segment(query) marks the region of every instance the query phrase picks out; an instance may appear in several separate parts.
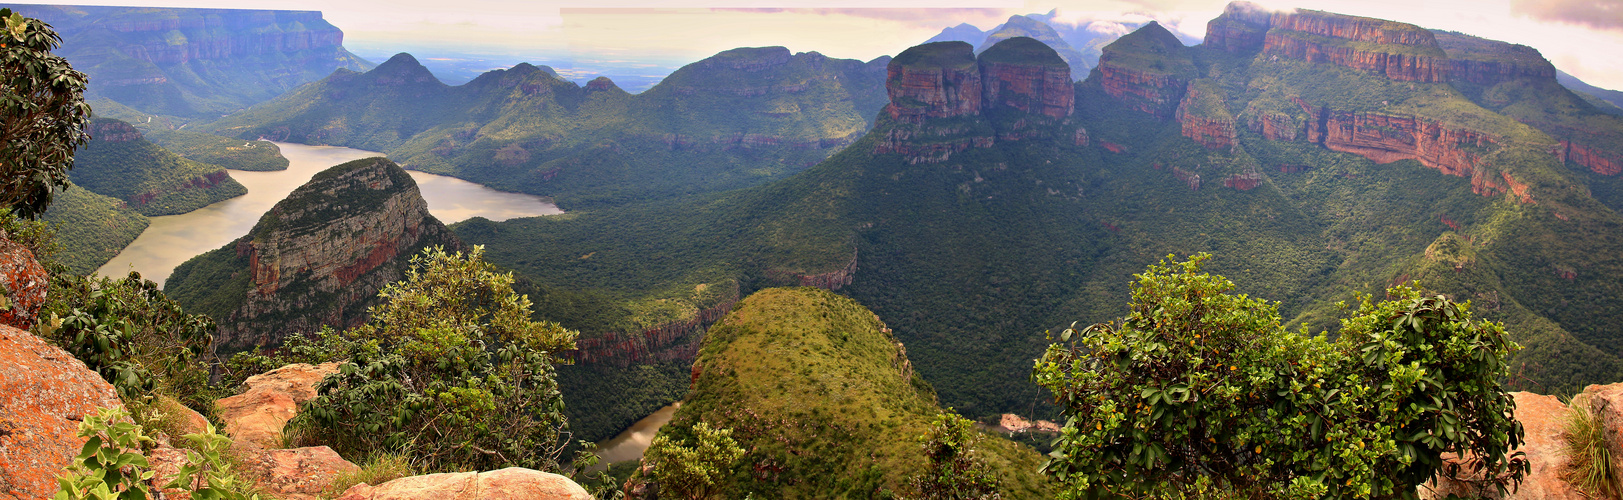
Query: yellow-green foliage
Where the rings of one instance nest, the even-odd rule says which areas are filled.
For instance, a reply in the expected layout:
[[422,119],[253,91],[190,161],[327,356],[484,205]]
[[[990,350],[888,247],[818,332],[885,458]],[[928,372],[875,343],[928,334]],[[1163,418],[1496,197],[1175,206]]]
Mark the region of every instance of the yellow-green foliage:
[[1589,398],[1583,393],[1572,399],[1564,425],[1565,452],[1568,458],[1568,470],[1562,472],[1567,481],[1585,491],[1607,498],[1615,498],[1619,490],[1619,479],[1613,472],[1610,449],[1604,424],[1591,408]]
[[[749,493],[768,498],[863,497],[902,492],[909,478],[926,465],[916,439],[928,431],[930,419],[939,412],[931,387],[914,373],[904,351],[874,314],[852,300],[813,288],[765,289],[744,300],[709,331],[694,369],[700,374],[685,403],[667,427],[675,440],[685,440],[697,422],[734,430],[732,436],[748,451],[719,490],[725,496],[738,499]],[[988,438],[987,461],[1003,482],[1005,495],[1012,498],[1042,497],[1046,486],[1034,473],[1038,454],[1002,439]]]
[[378,453],[372,455],[361,465],[359,470],[341,473],[335,476],[327,488],[323,491],[321,496],[325,498],[336,498],[340,496],[348,489],[353,486],[364,483],[372,485],[379,485],[395,479],[415,475],[415,471],[410,462],[409,457],[403,454]]

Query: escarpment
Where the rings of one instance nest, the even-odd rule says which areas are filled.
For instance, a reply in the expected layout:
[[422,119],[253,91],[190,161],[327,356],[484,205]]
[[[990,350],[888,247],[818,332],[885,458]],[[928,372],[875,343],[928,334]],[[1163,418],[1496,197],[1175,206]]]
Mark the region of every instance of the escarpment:
[[1197,80],[1196,84],[1191,84],[1176,111],[1175,117],[1180,124],[1182,135],[1210,149],[1220,149],[1232,146],[1235,142],[1237,136],[1235,119],[1227,109],[1220,91],[1212,84],[1204,80]]
[[1234,2],[1227,7],[1223,15],[1209,23],[1205,43],[1209,47],[1236,53],[1260,52],[1267,55],[1306,61],[1327,63],[1381,74],[1393,80],[1423,82],[1448,82],[1452,63],[1431,32],[1413,25],[1377,19],[1298,9],[1291,12],[1268,12],[1247,2]]
[[[1014,37],[997,43],[977,57],[965,42],[938,42],[912,47],[888,63],[886,89],[891,101],[884,109],[893,123],[874,132],[881,134],[873,154],[901,154],[909,164],[945,162],[955,153],[972,148],[987,148],[1000,141],[1014,141],[1051,133],[1048,129],[1057,124],[1069,124],[1075,107],[1075,91],[1069,79],[1069,68],[1054,50],[1032,38]],[[1077,132],[1068,130],[1064,137],[1073,137]]]
[[414,181],[394,163],[382,157],[352,161],[320,173],[266,213],[250,233],[227,246],[198,256],[178,267],[166,283],[166,291],[184,306],[212,316],[219,325],[218,344],[231,351],[278,343],[289,333],[314,331],[324,325],[346,328],[363,322],[380,289],[403,276],[410,257],[426,247],[437,245],[460,250],[461,244],[429,211]]
[[1333,110],[1325,106],[1315,107],[1298,102],[1310,116],[1305,129],[1306,139],[1332,150],[1356,154],[1381,164],[1411,158],[1425,166],[1447,174],[1471,179],[1473,192],[1488,197],[1511,192],[1521,203],[1532,203],[1533,199],[1526,184],[1519,181],[1509,172],[1501,172],[1483,168],[1485,157],[1500,148],[1503,139],[1497,136],[1423,117]]

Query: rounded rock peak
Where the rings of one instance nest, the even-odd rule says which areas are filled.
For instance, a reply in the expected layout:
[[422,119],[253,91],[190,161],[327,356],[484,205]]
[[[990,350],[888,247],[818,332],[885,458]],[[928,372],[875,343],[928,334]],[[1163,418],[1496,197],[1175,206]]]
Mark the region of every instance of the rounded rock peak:
[[910,67],[967,68],[975,65],[976,59],[972,45],[961,41],[945,41],[922,44],[905,50],[890,61],[890,65],[897,66]]
[[999,42],[980,54],[980,62],[985,63],[997,63],[1027,65],[1050,67],[1062,67],[1069,71],[1069,66],[1058,53],[1046,44],[1035,39],[1027,37],[1013,37]]

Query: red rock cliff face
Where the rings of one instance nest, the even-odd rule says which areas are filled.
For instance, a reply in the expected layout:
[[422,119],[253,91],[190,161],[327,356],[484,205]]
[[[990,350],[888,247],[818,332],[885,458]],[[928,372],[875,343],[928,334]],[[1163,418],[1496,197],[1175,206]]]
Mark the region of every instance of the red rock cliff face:
[[236,56],[270,54],[340,46],[344,37],[340,30],[323,20],[320,11],[282,12],[225,9],[188,9],[171,18],[106,23],[105,27],[115,32],[161,34],[144,43],[123,45],[118,48],[131,57],[158,64],[175,64],[198,60],[228,59]]
[[1252,52],[1260,49],[1264,41],[1264,36],[1270,24],[1271,13],[1254,4],[1238,1],[1229,3],[1225,8],[1224,13],[1208,23],[1207,33],[1202,43],[1207,47],[1237,53]]
[[1216,117],[1202,116],[1190,111],[1195,108],[1194,103],[1203,97],[1201,90],[1191,85],[1176,111],[1176,119],[1180,122],[1182,135],[1191,139],[1210,149],[1220,149],[1232,147],[1237,136],[1235,120],[1226,114]]
[[1567,140],[1561,140],[1556,153],[1563,162],[1569,161],[1577,165],[1587,168],[1601,175],[1613,176],[1623,173],[1623,160],[1611,154],[1577,143],[1573,143]]
[[1392,53],[1363,50],[1348,46],[1321,43],[1313,39],[1299,36],[1291,32],[1271,31],[1265,37],[1263,53],[1318,63],[1327,63],[1382,74],[1394,80],[1424,82],[1447,82],[1450,62],[1446,57],[1436,57],[1404,53]]
[[438,244],[458,250],[462,246],[439,221],[431,216],[417,186],[398,167],[384,158],[371,158],[360,168],[352,168],[337,176],[317,179],[301,187],[271,210],[249,236],[235,243],[236,254],[246,259],[251,286],[238,309],[219,323],[219,339],[229,348],[278,343],[288,332],[317,330],[321,325],[352,326],[366,321],[366,307],[376,302],[376,294],[384,285],[402,278],[410,256],[421,247]]
[[980,114],[982,91],[981,76],[974,66],[965,68],[925,67],[909,67],[893,63],[887,70],[887,90],[891,103],[884,108],[894,120],[910,123],[920,123],[929,118],[947,118]]
[[1139,111],[1165,119],[1174,117],[1175,109],[1173,103],[1178,102],[1188,82],[1175,76],[1142,72],[1111,63],[1106,57],[1101,57],[1098,69],[1101,73],[1101,84],[1108,94],[1124,101],[1131,107]]
[[1313,115],[1306,130],[1308,140],[1319,143],[1332,150],[1357,154],[1381,164],[1404,159],[1414,159],[1426,166],[1447,174],[1471,178],[1474,192],[1487,196],[1496,196],[1508,192],[1513,194],[1523,203],[1534,202],[1527,186],[1516,180],[1507,172],[1495,175],[1479,167],[1483,157],[1499,146],[1500,138],[1468,129],[1453,127],[1423,118],[1330,110],[1326,107],[1313,108],[1302,103],[1305,110]]
[[1009,106],[1025,112],[1043,115],[1052,118],[1064,118],[1073,114],[1075,92],[1071,83],[1068,69],[1062,68],[993,62],[982,64],[981,70],[987,106]]

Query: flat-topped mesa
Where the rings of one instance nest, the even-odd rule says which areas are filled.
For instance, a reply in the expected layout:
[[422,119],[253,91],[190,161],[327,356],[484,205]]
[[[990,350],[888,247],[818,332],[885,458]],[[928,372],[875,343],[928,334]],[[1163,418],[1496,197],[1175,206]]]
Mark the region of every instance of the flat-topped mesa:
[[1059,119],[1069,117],[1074,111],[1074,89],[1071,83],[1069,67],[1056,51],[1040,41],[1025,37],[1014,37],[1000,42],[980,54],[978,62],[981,74],[984,100],[982,105],[990,111],[1000,107],[1013,108],[1023,112]]
[[1449,31],[1434,30],[1433,33],[1439,45],[1450,58],[1450,76],[1453,80],[1489,86],[1512,80],[1527,79],[1554,82],[1556,77],[1555,67],[1538,50],[1527,46],[1486,39]]
[[1272,13],[1257,5],[1249,2],[1237,1],[1228,4],[1221,15],[1208,22],[1207,32],[1203,43],[1206,47],[1235,53],[1254,52],[1262,48],[1269,26]]
[[1189,81],[1198,76],[1188,49],[1171,33],[1154,21],[1120,38],[1103,48],[1098,68],[1099,81],[1106,93],[1122,101],[1130,107],[1163,119],[1172,119]]
[[1210,149],[1221,149],[1233,147],[1237,136],[1236,120],[1224,103],[1222,91],[1209,79],[1199,79],[1190,83],[1184,98],[1180,103],[1176,111],[1176,119],[1180,122],[1182,135]]
[[239,350],[258,345],[276,345],[289,333],[314,331],[324,325],[351,327],[367,320],[367,308],[377,302],[377,293],[384,285],[402,278],[409,258],[427,246],[441,245],[453,250],[462,246],[443,224],[431,215],[417,185],[407,173],[387,158],[375,157],[348,162],[319,173],[266,213],[248,235],[223,248],[209,252],[179,266],[165,287],[184,306],[203,305],[219,324],[218,339],[224,350]]
[[887,66],[886,90],[891,102],[884,108],[891,118],[901,122],[920,124],[930,118],[947,118],[979,115],[982,101],[982,79],[972,46],[964,42],[951,41],[924,44],[907,49],[890,61]]

